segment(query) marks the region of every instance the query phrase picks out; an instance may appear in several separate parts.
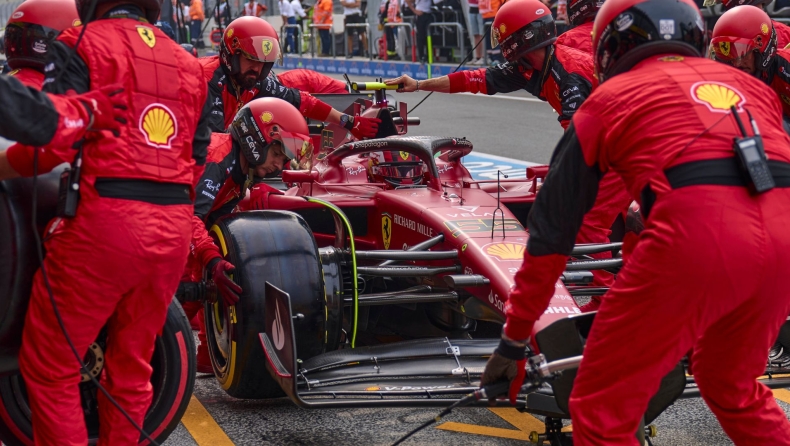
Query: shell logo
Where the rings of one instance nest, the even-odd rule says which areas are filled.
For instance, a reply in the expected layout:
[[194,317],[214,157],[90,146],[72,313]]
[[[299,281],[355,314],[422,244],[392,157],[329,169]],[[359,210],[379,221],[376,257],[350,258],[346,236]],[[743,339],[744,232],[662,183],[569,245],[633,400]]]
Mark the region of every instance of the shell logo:
[[73,27],[77,27],[82,25],[82,23],[80,19],[75,19],[72,24]]
[[507,28],[505,24],[504,23],[500,25],[499,28],[500,33],[502,34],[506,33]]
[[676,62],[683,61],[685,57],[679,56],[666,56],[659,58],[658,61],[667,62]]
[[234,33],[234,29],[233,28],[229,28],[228,30],[227,28],[226,34],[227,38],[231,38],[232,37]]
[[762,23],[761,28],[762,33],[764,34],[768,34],[769,30],[767,23]]
[[485,248],[485,252],[501,261],[509,261],[522,260],[526,245],[514,243],[496,243]]
[[273,119],[273,114],[270,112],[266,111],[261,114],[260,118],[263,123],[270,123]]
[[728,113],[732,106],[736,106],[740,111],[743,104],[746,102],[742,95],[734,88],[728,85],[722,83],[700,82],[691,86],[691,95],[694,100],[699,103],[707,106],[709,110],[713,112]]
[[178,133],[177,122],[172,112],[166,105],[155,103],[148,106],[141,115],[139,126],[140,131],[144,134],[147,144],[162,149],[170,149],[172,140]]

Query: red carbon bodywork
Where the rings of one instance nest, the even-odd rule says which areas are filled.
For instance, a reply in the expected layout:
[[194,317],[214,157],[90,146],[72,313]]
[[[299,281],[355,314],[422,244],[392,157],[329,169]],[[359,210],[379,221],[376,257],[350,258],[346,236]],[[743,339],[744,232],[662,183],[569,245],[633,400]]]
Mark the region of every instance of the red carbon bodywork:
[[[247,203],[257,203],[256,208],[286,210],[323,209],[322,205],[306,202],[303,196],[311,196],[333,203],[348,215],[354,228],[356,250],[404,249],[443,233],[445,239],[432,250],[458,250],[461,269],[457,274],[478,274],[490,279],[490,285],[465,289],[475,297],[464,302],[464,311],[474,319],[505,322],[504,307],[514,285],[514,275],[521,264],[528,236],[523,224],[535,197],[536,181],[545,176],[549,166],[529,167],[526,180],[501,180],[497,205],[497,180],[476,181],[462,164],[460,155],[467,154],[471,147],[458,151],[451,147],[434,156],[440,181],[432,181],[428,172],[423,182],[427,187],[392,189],[381,183],[371,183],[366,166],[370,159],[363,153],[358,154],[352,149],[343,159],[333,159],[331,142],[322,146],[322,135],[315,135],[316,150],[312,173],[299,173],[299,182],[280,195],[267,189],[265,201],[254,195]],[[536,330],[568,315],[582,313],[562,282],[558,281],[555,292],[548,309],[536,325]],[[335,239],[335,234],[314,232],[319,246],[331,246]],[[412,265],[453,266],[454,260],[404,262]],[[389,140],[379,150],[398,151],[398,137]],[[336,127],[329,138],[336,140],[346,132]],[[376,115],[376,105],[366,110],[363,116]],[[495,211],[497,225],[491,237]],[[442,280],[435,280],[438,287],[445,286]],[[326,128],[323,139],[327,139]]]

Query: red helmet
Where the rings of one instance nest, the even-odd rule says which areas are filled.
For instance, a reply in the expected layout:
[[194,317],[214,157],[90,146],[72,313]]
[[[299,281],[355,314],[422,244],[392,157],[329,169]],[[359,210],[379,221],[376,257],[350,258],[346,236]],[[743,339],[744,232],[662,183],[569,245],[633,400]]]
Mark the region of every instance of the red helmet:
[[[95,19],[95,11],[101,3],[128,4],[134,5],[142,9],[146,20],[153,25],[157,22],[160,14],[161,6],[161,0],[125,0],[119,3],[118,0],[75,0],[78,13],[80,18],[83,23],[87,23]],[[93,10],[90,6],[94,6]]]
[[597,14],[593,29],[593,46],[595,71],[600,83],[613,76],[629,70],[636,64],[644,59],[654,55],[667,53],[693,57],[700,57],[704,52],[706,47],[703,18],[693,0],[607,0]]
[[568,17],[571,27],[575,27],[588,22],[593,21],[598,11],[604,3],[604,0],[568,0],[567,11]]
[[709,54],[712,59],[737,67],[742,65],[738,62],[743,58],[754,54],[754,75],[760,78],[766,78],[763,74],[767,72],[776,55],[777,49],[777,40],[776,33],[770,18],[764,11],[759,8],[747,5],[735,7],[722,14],[713,30]]
[[18,69],[24,67],[29,67],[43,72],[49,46],[60,33],[67,28],[81,25],[74,0],[27,0],[20,4],[11,15],[6,26],[4,41],[8,63],[10,69]]
[[240,73],[240,65],[239,58],[243,56],[249,59],[265,63],[258,78],[265,80],[275,61],[282,62],[282,56],[278,36],[275,30],[267,21],[255,16],[244,16],[234,20],[227,26],[220,44],[219,56],[223,65],[230,75],[234,76]]
[[746,5],[757,6],[770,4],[772,0],[722,0],[721,2],[725,10],[728,10],[737,6]]
[[286,101],[276,98],[269,97],[256,99],[251,101],[239,110],[229,128],[230,133],[235,141],[240,147],[242,153],[250,165],[256,166],[265,163],[272,144],[279,143],[286,157],[292,161],[292,167],[296,169],[310,169],[312,161],[313,148],[306,120],[298,109]]
[[539,0],[511,0],[506,3],[498,10],[491,28],[491,36],[492,48],[500,44],[503,56],[508,62],[515,62],[527,53],[554,43],[557,37],[556,27],[550,9]]
[[368,153],[368,163],[367,168],[370,179],[374,182],[383,183],[392,188],[417,185],[421,185],[424,179],[424,175],[427,171],[426,165],[415,156],[407,152],[399,151],[381,151]]

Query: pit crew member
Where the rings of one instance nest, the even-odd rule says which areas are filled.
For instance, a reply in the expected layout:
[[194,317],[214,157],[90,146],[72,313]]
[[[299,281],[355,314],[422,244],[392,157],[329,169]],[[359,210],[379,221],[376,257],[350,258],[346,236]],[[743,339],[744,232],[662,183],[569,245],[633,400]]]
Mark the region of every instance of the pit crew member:
[[[558,119],[563,128],[567,128],[574,113],[589,95],[593,87],[593,71],[591,55],[569,47],[556,45],[556,27],[550,10],[539,0],[511,0],[500,8],[492,28],[492,39],[502,47],[507,63],[488,68],[465,71],[418,82],[406,75],[385,82],[389,84],[405,84],[401,91],[425,90],[450,93],[463,92],[482,93],[491,95],[524,89],[539,98],[548,102],[559,115]],[[587,215],[578,239],[578,243],[608,243],[611,228],[617,217],[628,208],[631,198],[618,174],[609,174],[601,184],[595,208]],[[595,271],[593,286],[609,287],[614,279],[610,273]],[[596,296],[582,308],[583,312],[596,309],[601,299]],[[593,256],[597,258],[611,257],[610,252]]]
[[730,9],[721,16],[713,29],[709,54],[712,59],[731,65],[748,73],[763,81],[775,91],[782,109],[783,119],[786,130],[790,131],[790,50],[776,48],[776,36],[768,15],[761,9],[746,5]]
[[[219,217],[234,212],[252,184],[254,177],[277,175],[290,160],[296,160],[295,168],[309,169],[312,158],[312,147],[306,122],[298,110],[290,104],[277,98],[260,98],[252,101],[243,107],[236,116],[229,129],[229,133],[213,133],[204,173],[197,183],[193,225],[191,253],[181,282],[199,282],[205,277],[214,281],[225,304],[231,306],[237,303],[242,289],[226,275],[233,272],[233,265],[223,259],[219,249],[214,243],[207,231]],[[213,370],[208,354],[203,317],[198,319],[200,324],[198,355],[198,372],[211,374]],[[190,321],[202,308],[202,302],[188,302],[183,305]]]
[[[783,49],[790,45],[790,26],[780,22],[772,20],[771,22],[776,31],[778,48]],[[738,6],[747,5],[758,7],[764,10],[767,4],[771,3],[772,0],[721,0],[724,10],[726,11]]]
[[[790,423],[768,389],[755,379],[764,372],[766,355],[790,309],[790,296],[784,292],[787,263],[790,259],[790,237],[785,226],[790,214],[790,138],[782,131],[779,108],[770,89],[743,72],[700,56],[706,51],[703,20],[693,0],[606,0],[594,23],[596,73],[601,84],[574,116],[572,123],[554,152],[552,167],[528,217],[530,238],[506,308],[507,318],[500,346],[487,364],[482,381],[487,384],[505,377],[511,381],[524,367],[524,348],[554,292],[555,283],[565,266],[585,211],[592,207],[598,182],[607,169],[619,172],[646,212],[645,228],[616,282],[604,298],[591,329],[570,398],[574,445],[631,445],[640,420],[664,376],[692,349],[693,374],[703,398],[735,444],[790,444]],[[754,135],[750,115],[757,123],[777,187],[758,195],[750,190],[733,153],[734,140],[743,137],[730,106]]]
[[[113,399],[141,426],[152,397],[150,361],[157,332],[161,331],[188,254],[194,193],[194,171],[201,171],[209,138],[207,90],[198,61],[153,26],[161,9],[157,0],[89,1],[78,0],[75,5],[85,27],[79,45],[74,48],[83,27],[68,28],[51,44],[43,90],[64,93],[70,90],[79,93],[123,86],[123,91],[113,97],[129,110],[116,139],[105,134],[85,141],[80,152],[69,148],[50,155],[42,152],[38,170],[42,172],[81,153],[80,198],[77,207],[51,222],[46,234],[46,276],[67,332],[79,352],[84,352],[106,325],[107,343],[102,380]],[[81,405],[79,368],[54,313],[41,271],[36,274],[26,319],[19,360],[31,406],[34,439],[40,444],[87,444],[87,434]],[[101,393],[99,397],[100,444],[137,444],[141,434]],[[10,166],[20,174],[31,175],[33,148],[16,146],[5,153]],[[107,121],[113,114],[95,114],[84,122]]]
[[48,48],[60,32],[66,29],[80,24],[74,0],[29,0],[20,4],[11,15],[6,25],[4,37],[5,52],[8,65],[11,70],[8,75],[14,76],[27,86],[40,89],[44,80],[44,67],[46,60]]
[[275,62],[281,59],[279,40],[276,32],[270,24],[261,18],[246,16],[232,21],[225,30],[218,55],[199,59],[203,69],[204,75],[209,84],[209,92],[212,104],[210,127],[213,132],[223,132],[230,124],[239,109],[255,97],[275,97],[285,100],[295,106],[305,116],[309,118],[342,125],[349,130],[356,138],[361,139],[375,136],[380,120],[376,118],[355,117],[341,113],[330,106],[307,93],[284,86],[273,77],[268,76]]
[[561,34],[557,39],[556,44],[572,47],[587,54],[592,55],[592,40],[591,35],[593,26],[593,22],[598,11],[604,2],[604,0],[569,0],[567,8],[568,12],[568,20],[571,27],[569,30]]

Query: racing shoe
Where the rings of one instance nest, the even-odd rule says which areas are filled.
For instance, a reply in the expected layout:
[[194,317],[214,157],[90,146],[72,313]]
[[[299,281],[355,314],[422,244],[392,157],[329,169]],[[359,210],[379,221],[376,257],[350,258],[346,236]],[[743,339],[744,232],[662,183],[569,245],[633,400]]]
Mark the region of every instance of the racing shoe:
[[202,343],[198,345],[197,352],[197,372],[205,374],[213,374],[214,372],[210,357],[208,351],[207,346]]
[[767,368],[769,372],[774,372],[780,369],[786,369],[790,368],[790,353],[787,352],[779,342],[776,342],[769,351]]

